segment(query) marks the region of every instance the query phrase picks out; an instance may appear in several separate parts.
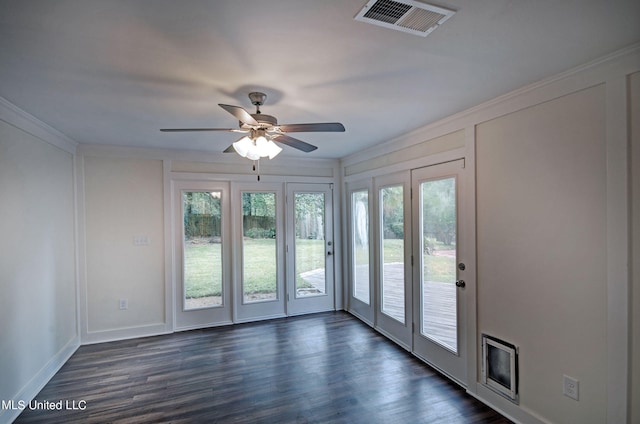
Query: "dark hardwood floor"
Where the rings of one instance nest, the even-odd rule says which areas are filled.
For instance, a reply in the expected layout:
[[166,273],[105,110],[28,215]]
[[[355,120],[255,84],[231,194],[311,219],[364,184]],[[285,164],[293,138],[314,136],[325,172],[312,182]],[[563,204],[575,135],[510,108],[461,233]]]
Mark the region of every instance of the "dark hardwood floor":
[[255,323],[176,333],[169,335],[83,346],[78,350],[37,396],[36,401],[55,403],[63,400],[63,410],[25,409],[15,423],[189,423],[193,422],[226,423],[510,423],[507,419],[466,394],[463,390],[414,357],[347,313],[331,312]]

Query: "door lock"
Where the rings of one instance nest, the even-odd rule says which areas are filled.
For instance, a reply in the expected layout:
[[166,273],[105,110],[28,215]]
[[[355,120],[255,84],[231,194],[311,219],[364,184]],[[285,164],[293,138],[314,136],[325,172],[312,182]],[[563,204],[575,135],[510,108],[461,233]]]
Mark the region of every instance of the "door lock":
[[463,288],[467,285],[466,284],[464,280],[457,280],[455,284],[456,284],[457,287]]

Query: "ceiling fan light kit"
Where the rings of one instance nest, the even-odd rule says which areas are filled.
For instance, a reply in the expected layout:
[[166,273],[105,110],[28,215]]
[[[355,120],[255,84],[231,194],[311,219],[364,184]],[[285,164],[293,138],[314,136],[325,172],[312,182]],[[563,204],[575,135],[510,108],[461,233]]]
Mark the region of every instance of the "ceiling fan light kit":
[[266,99],[266,94],[259,92],[251,92],[248,96],[251,102],[256,108],[256,114],[251,114],[241,107],[223,104],[218,105],[239,120],[239,129],[221,128],[183,128],[163,129],[159,131],[166,132],[219,131],[249,133],[224,150],[225,153],[236,152],[242,157],[255,161],[265,157],[272,159],[278,155],[283,149],[277,143],[283,144],[305,152],[310,152],[318,148],[315,146],[285,134],[289,132],[345,132],[343,124],[337,122],[327,123],[314,123],[278,125],[277,120],[274,116],[262,114],[260,108]]
[[235,151],[241,156],[251,160],[258,160],[263,157],[267,157],[271,160],[278,155],[283,149],[275,144],[274,142],[265,135],[263,130],[251,130],[251,136],[246,136],[235,142],[232,145]]

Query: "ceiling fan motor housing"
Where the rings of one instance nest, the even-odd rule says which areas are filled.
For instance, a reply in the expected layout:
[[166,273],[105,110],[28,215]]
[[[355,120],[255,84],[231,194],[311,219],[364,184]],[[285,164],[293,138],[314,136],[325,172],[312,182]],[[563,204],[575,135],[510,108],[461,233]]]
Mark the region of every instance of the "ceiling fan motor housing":
[[[277,119],[273,116],[260,113],[250,115],[260,124],[260,128],[269,128],[277,125]],[[241,122],[239,122],[240,128],[246,129],[255,128],[255,126]]]

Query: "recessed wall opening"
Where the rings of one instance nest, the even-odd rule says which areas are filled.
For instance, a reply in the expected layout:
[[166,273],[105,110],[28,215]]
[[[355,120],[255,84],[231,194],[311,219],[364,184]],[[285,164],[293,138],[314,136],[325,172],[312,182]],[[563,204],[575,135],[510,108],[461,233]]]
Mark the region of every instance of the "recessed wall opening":
[[494,391],[515,403],[519,403],[518,386],[518,348],[512,344],[486,334],[482,334],[482,383]]

